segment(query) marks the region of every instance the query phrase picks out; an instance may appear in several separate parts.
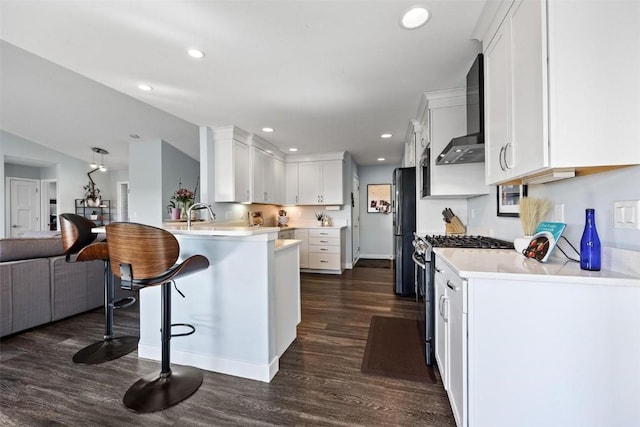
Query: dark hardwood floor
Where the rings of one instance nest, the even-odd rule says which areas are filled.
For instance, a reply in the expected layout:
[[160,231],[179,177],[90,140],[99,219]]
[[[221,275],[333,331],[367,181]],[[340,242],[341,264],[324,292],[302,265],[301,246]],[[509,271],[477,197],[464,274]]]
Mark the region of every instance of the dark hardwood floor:
[[[93,366],[74,365],[71,359],[75,352],[103,335],[103,312],[99,309],[0,340],[0,426],[165,426],[311,425],[318,426],[455,426],[445,391],[440,383],[430,384],[362,374],[360,370],[371,317],[381,315],[415,318],[415,302],[409,298],[400,298],[392,295],[393,269],[373,268],[354,268],[339,276],[302,273],[302,321],[298,328],[298,337],[280,360],[280,370],[270,384],[204,371],[204,383],[192,397],[174,407],[152,414],[134,414],[124,407],[121,401],[125,390],[140,377],[159,370],[159,362],[137,358],[136,351],[115,361]],[[116,335],[137,334],[137,305],[116,312],[115,323]]]

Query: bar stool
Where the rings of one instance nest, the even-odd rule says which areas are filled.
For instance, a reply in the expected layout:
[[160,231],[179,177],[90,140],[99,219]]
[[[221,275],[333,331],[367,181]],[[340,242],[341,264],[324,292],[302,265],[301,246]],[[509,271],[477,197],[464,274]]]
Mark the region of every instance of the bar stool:
[[94,242],[98,235],[91,230],[96,226],[93,222],[80,215],[66,213],[60,215],[60,221],[62,240],[67,262],[81,262],[97,260],[102,260],[104,264],[104,291],[105,331],[103,340],[96,342],[78,351],[73,357],[73,362],[80,364],[98,364],[116,359],[125,355],[137,348],[139,337],[133,336],[114,337],[113,328],[113,319],[114,309],[128,307],[136,302],[135,298],[127,297],[115,302],[115,293],[112,273],[111,275],[107,242]]
[[[133,411],[143,413],[159,411],[175,405],[195,393],[202,383],[203,379],[202,373],[198,368],[183,366],[170,367],[170,337],[185,336],[194,333],[195,329],[191,324],[171,324],[171,285],[176,279],[208,268],[209,262],[207,258],[201,255],[194,255],[177,264],[180,248],[177,239],[170,233],[162,229],[146,225],[133,223],[111,223],[106,226],[107,240],[112,272],[121,279],[122,288],[137,289],[161,284],[161,371],[140,379],[129,388],[123,398],[124,405]],[[171,326],[187,326],[192,330],[186,333],[171,335]]]

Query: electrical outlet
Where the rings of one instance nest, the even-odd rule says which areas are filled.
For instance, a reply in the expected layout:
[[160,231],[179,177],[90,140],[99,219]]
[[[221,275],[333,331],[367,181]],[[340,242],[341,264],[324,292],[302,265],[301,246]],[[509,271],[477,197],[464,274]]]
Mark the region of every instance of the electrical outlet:
[[640,221],[639,217],[640,213],[640,199],[635,201],[622,201],[614,202],[614,223],[615,228],[634,229],[640,229]]
[[563,203],[559,203],[554,205],[554,213],[555,221],[558,222],[565,222],[564,219],[564,205]]

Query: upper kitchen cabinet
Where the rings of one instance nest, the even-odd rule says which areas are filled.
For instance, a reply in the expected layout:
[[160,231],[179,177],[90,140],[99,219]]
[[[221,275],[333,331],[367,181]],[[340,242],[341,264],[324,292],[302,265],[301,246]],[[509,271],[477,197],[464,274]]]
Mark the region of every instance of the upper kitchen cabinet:
[[298,204],[298,195],[299,193],[298,188],[298,184],[299,170],[297,162],[287,162],[285,165],[285,205],[294,205]]
[[[297,205],[342,205],[344,202],[343,180],[344,170],[344,152],[337,153],[327,153],[310,156],[287,156],[286,163],[297,163],[298,186],[297,187]],[[290,184],[288,186],[288,198],[289,200],[295,197],[292,191],[295,186]],[[287,172],[294,172],[295,168],[287,165]],[[287,182],[291,181],[294,177],[287,176]]]
[[214,146],[214,162],[215,168],[214,173],[215,181],[214,186],[215,202],[250,202],[250,154],[247,142],[249,134],[236,126],[228,126],[212,129]]
[[640,113],[640,38],[637,30],[640,26],[640,2],[609,2],[605,1],[575,2],[531,1],[516,0],[505,2],[483,38],[485,63],[486,184],[496,184],[517,180],[535,183],[550,182],[560,176],[593,172],[606,168],[640,163],[640,128],[636,123]]
[[[419,113],[427,135],[419,140],[418,151],[422,150],[420,154],[420,187],[422,191],[421,197],[441,198],[448,197],[467,197],[488,194],[490,189],[484,182],[485,167],[483,162],[437,165],[436,158],[453,138],[467,134],[466,93],[464,89],[443,91],[428,92],[423,95]],[[428,141],[424,150],[419,144]],[[482,150],[481,145],[477,150]]]
[[248,142],[250,154],[250,184],[251,203],[282,204],[284,201],[284,156],[277,147],[271,144],[267,141],[254,134],[250,134],[248,138]]

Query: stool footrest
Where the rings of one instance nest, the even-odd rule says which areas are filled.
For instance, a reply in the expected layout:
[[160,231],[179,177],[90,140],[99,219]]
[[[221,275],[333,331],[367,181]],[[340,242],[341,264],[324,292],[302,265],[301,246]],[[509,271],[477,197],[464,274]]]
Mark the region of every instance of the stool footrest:
[[136,298],[134,297],[126,297],[114,302],[114,309],[120,309],[129,307],[136,303]]
[[172,326],[170,327],[183,327],[190,328],[190,331],[188,332],[177,334],[172,334],[169,336],[174,337],[179,337],[192,335],[195,331],[195,327],[192,325],[184,323],[175,323],[170,325]]

